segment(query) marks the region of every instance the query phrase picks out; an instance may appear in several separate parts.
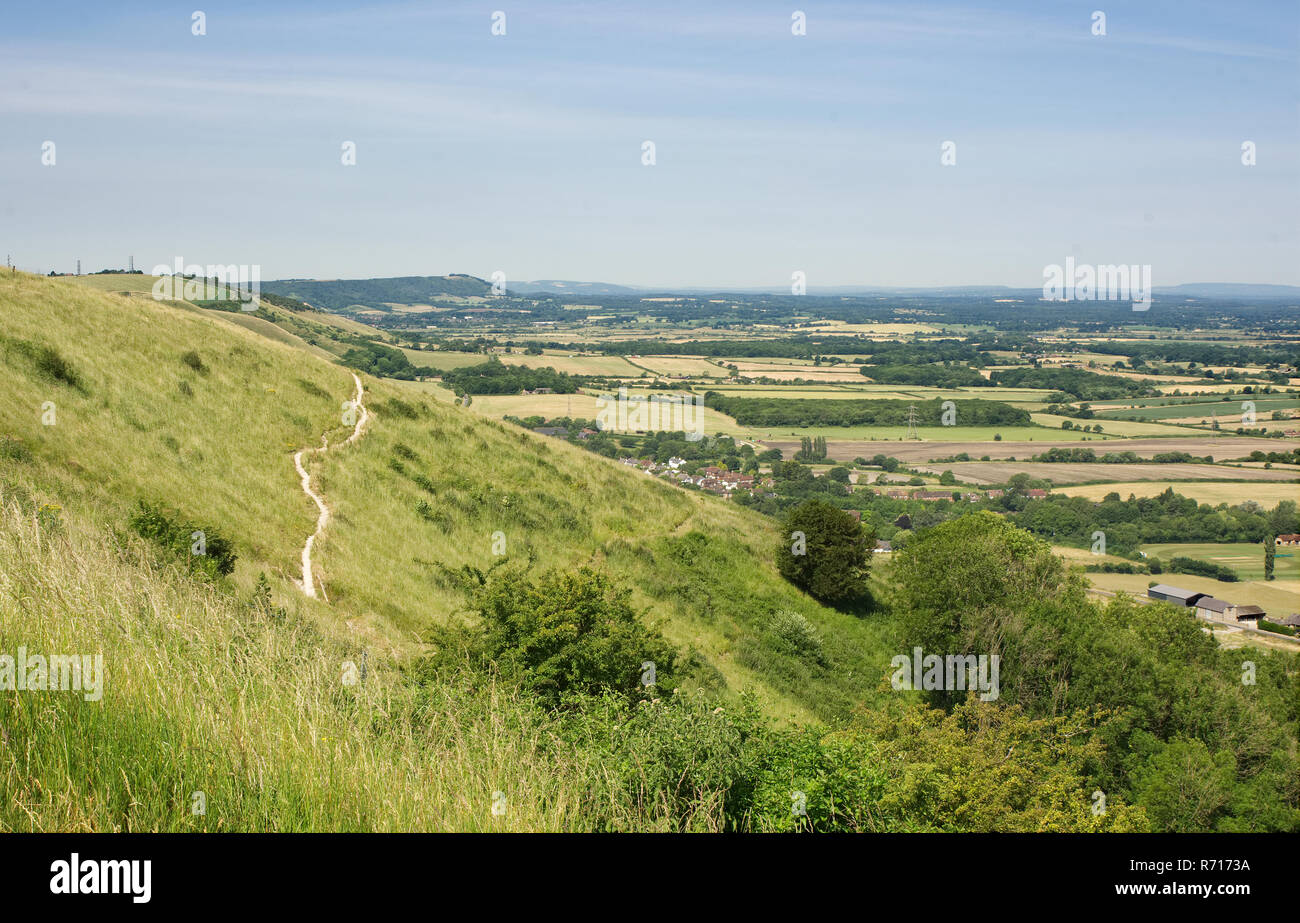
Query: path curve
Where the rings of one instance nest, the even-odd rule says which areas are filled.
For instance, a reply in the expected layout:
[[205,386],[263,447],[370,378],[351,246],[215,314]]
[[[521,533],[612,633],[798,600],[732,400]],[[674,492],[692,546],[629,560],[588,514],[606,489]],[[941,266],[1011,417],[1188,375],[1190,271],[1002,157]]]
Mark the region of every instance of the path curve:
[[[315,530],[307,539],[302,551],[302,577],[299,587],[308,598],[317,598],[316,584],[312,570],[312,552],[315,540],[322,535],[330,519],[330,511],[322,496],[312,488],[310,475],[303,463],[304,456],[329,451],[328,434],[322,436],[321,447],[301,450],[294,454],[295,467],[301,479],[302,490],[318,507],[319,513]],[[345,446],[359,439],[369,418],[369,412],[362,401],[364,395],[362,382],[356,373],[351,373],[357,389],[353,405],[360,413],[352,433],[340,446]]]

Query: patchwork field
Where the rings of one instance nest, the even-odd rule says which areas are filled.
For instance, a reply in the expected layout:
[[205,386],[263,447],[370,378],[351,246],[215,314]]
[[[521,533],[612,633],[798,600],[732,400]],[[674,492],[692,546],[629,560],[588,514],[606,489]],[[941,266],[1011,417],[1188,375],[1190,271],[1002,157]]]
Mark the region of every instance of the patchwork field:
[[[999,462],[970,462],[915,465],[919,469],[939,473],[945,469],[952,470],[959,481],[977,484],[1001,484],[1017,473],[1029,474],[1032,478],[1049,480],[1056,484],[1075,484],[1102,481],[1137,481],[1146,480],[1171,481],[1222,480],[1226,472],[1240,472],[1243,481],[1296,481],[1293,472],[1258,469],[1229,469],[1219,466],[1200,464],[1128,464],[1016,462],[1003,461]],[[1242,491],[1251,489],[1250,484],[1241,484]]]
[[[888,454],[908,463],[927,462],[933,458],[951,457],[964,452],[977,459],[987,454],[994,461],[1012,458],[1025,459],[1054,447],[1077,447],[1081,439],[1103,444],[1089,446],[1100,452],[1132,451],[1140,457],[1149,458],[1158,453],[1185,452],[1198,457],[1209,455],[1216,460],[1244,457],[1257,450],[1268,452],[1290,451],[1300,447],[1300,441],[1289,439],[1271,439],[1231,436],[1197,436],[1177,438],[1147,438],[1119,439],[1103,435],[1056,431],[1039,428],[1030,431],[1034,441],[1011,441],[1008,437],[1020,431],[1008,427],[998,431],[1003,435],[1002,441],[991,441],[991,434],[973,442],[951,438],[961,433],[960,427],[945,428],[921,428],[922,440],[899,441],[889,448]],[[849,460],[862,455],[871,456],[883,450],[879,443],[853,433],[867,428],[824,428],[820,433],[828,437],[830,458]],[[765,438],[764,443],[779,448],[798,447],[797,439]],[[871,435],[901,437],[903,433],[892,434],[890,427],[876,427]],[[1223,480],[1221,470],[1213,479]]]
[[552,368],[559,372],[577,375],[602,376],[616,376],[634,378],[641,376],[646,372],[620,356],[594,355],[578,355],[549,351],[541,355],[525,355],[521,353],[514,353],[500,357],[504,363],[532,368]]
[[1163,406],[1094,407],[1100,417],[1137,417],[1143,420],[1157,420],[1190,419],[1195,420],[1219,418],[1223,420],[1234,419],[1240,421],[1246,403],[1253,403],[1258,418],[1277,410],[1294,410],[1300,407],[1300,402],[1293,398],[1253,397],[1248,395],[1220,401],[1181,401]]

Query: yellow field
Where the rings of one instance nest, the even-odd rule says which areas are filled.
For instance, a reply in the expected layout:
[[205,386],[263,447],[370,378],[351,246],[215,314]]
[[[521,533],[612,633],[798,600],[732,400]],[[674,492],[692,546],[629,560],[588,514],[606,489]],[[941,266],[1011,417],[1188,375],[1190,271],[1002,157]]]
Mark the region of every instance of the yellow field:
[[[1106,419],[1102,420],[1072,420],[1078,426],[1091,426],[1097,423],[1102,425],[1104,434],[1123,436],[1187,436],[1189,432],[1184,428],[1160,423],[1127,421]],[[1063,421],[1071,418],[1041,413],[1030,414],[1033,422],[1056,429],[1060,428]]]
[[581,375],[619,376],[633,378],[639,377],[645,372],[621,357],[601,355],[586,356],[547,351],[541,356],[514,353],[499,357],[507,364],[536,368],[549,367],[563,373]]
[[456,369],[483,363],[489,360],[489,356],[481,353],[464,352],[445,350],[416,350],[405,348],[400,349],[414,366],[434,368],[447,370]]
[[1054,492],[1068,496],[1081,496],[1093,500],[1099,500],[1111,492],[1117,492],[1125,500],[1131,494],[1141,497],[1155,496],[1171,486],[1180,495],[1211,505],[1223,503],[1234,505],[1251,499],[1266,507],[1271,507],[1284,500],[1300,500],[1300,484],[1270,483],[1190,482],[1166,481],[1129,481],[1113,483],[1072,486],[1055,489]]
[[630,362],[664,376],[711,377],[726,377],[726,371],[702,358],[681,356],[637,356],[630,358]]

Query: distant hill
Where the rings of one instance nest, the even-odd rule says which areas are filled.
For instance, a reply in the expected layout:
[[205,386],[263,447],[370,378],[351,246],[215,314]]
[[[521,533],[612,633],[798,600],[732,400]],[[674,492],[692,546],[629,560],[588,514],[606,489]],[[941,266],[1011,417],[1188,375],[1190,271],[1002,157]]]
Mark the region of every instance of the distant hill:
[[261,283],[263,292],[295,299],[316,308],[336,312],[346,312],[359,308],[383,309],[388,304],[425,304],[441,296],[475,297],[488,295],[491,287],[487,281],[464,273],[442,276],[419,276],[350,280],[278,280]]
[[1293,298],[1300,297],[1300,286],[1286,285],[1239,283],[1185,283],[1174,286],[1154,288],[1155,293],[1183,295],[1193,297],[1221,297],[1225,298],[1246,297],[1286,297]]
[[[489,295],[491,283],[466,273],[441,276],[419,276],[350,280],[281,280],[262,283],[263,292],[295,299],[319,309],[345,313],[361,308],[385,310],[388,305],[421,305],[446,296],[472,297]],[[670,295],[731,295],[738,296],[789,295],[789,285],[747,287],[663,286],[633,286],[602,282],[545,279],[507,282],[507,291],[513,295],[603,296]],[[1012,297],[1030,300],[1037,299],[1042,289],[987,285],[965,285],[914,287],[866,285],[808,286],[808,295],[827,297],[875,296],[984,297]],[[1153,293],[1168,297],[1201,298],[1300,298],[1300,286],[1239,283],[1187,283],[1155,288]]]
[[510,283],[507,287],[510,292],[521,294],[531,294],[535,293],[604,295],[619,294],[634,294],[646,290],[638,288],[608,283],[559,280],[538,280],[534,281]]

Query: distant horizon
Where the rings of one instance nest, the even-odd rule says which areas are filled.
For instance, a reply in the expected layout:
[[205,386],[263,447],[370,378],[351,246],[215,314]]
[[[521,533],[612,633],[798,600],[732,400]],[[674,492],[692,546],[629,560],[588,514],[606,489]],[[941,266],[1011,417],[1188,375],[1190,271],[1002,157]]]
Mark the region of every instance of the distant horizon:
[[[726,293],[780,294],[788,291],[789,286],[754,284],[720,284],[716,285],[692,283],[650,284],[610,281],[606,279],[573,279],[553,277],[540,277],[532,279],[507,280],[506,287],[508,294],[512,286],[534,286],[547,283],[580,286],[607,286],[641,292]],[[1011,292],[1029,292],[1041,290],[1043,286],[977,282],[924,285],[901,285],[868,282],[819,285],[810,280],[807,286],[808,294],[814,295],[819,291],[835,294],[850,294],[854,291],[875,292],[937,291],[971,289],[1001,289]],[[389,275],[322,276],[282,276],[262,278],[261,283],[278,283],[298,281],[329,282],[360,281],[406,278],[446,278],[460,276],[490,282],[490,277],[467,272],[456,271],[441,273],[400,273]],[[1252,288],[1285,290],[1284,294],[1300,294],[1300,284],[1210,280],[1154,284],[1154,292],[1197,287]],[[128,266],[88,269],[83,266],[80,275],[108,275],[131,272]],[[53,272],[60,276],[76,276],[76,271],[32,269],[15,264],[17,270],[43,275]],[[146,275],[154,275],[152,270],[162,263],[147,267],[136,265],[135,272]]]

